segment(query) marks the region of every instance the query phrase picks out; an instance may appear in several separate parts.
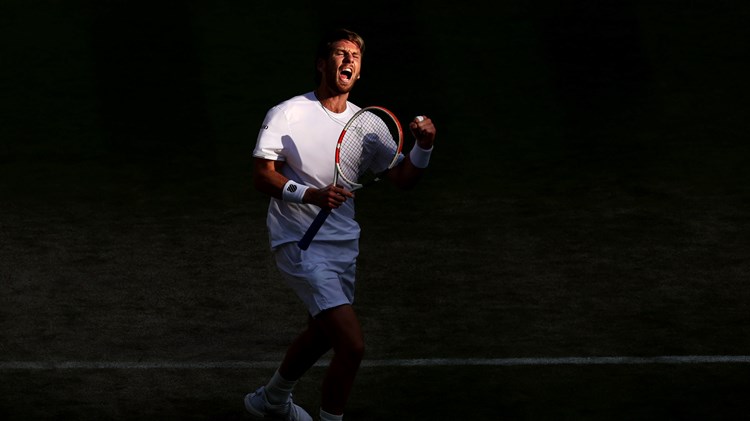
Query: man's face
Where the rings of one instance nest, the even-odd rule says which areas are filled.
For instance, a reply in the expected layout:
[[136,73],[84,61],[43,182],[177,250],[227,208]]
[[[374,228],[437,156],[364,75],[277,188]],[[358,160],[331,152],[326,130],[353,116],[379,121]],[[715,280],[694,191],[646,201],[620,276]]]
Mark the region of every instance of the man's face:
[[331,53],[326,60],[321,60],[318,64],[318,69],[322,75],[322,84],[335,92],[340,94],[349,92],[353,87],[360,75],[361,67],[361,53],[359,47],[353,42],[346,40],[340,40],[333,44]]

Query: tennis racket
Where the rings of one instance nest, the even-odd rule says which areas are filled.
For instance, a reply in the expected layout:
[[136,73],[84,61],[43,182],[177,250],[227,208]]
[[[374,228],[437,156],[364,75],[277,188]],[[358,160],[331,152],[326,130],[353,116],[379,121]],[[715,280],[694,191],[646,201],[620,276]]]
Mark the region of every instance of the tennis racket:
[[[386,108],[377,106],[370,106],[361,109],[349,119],[339,136],[335,151],[335,167],[333,185],[344,185],[352,192],[380,179],[386,172],[398,163],[398,158],[401,152],[403,140],[403,133],[401,125],[396,116]],[[321,227],[331,212],[331,208],[322,208],[298,244],[299,249],[306,250]]]

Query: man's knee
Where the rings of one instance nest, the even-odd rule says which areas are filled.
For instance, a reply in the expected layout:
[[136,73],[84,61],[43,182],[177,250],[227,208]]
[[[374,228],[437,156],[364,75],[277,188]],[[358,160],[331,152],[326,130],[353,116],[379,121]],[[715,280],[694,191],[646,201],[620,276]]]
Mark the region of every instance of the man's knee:
[[365,351],[365,345],[363,340],[359,339],[351,339],[353,340],[340,341],[334,348],[334,353],[338,356],[347,361],[352,365],[358,366],[364,357]]

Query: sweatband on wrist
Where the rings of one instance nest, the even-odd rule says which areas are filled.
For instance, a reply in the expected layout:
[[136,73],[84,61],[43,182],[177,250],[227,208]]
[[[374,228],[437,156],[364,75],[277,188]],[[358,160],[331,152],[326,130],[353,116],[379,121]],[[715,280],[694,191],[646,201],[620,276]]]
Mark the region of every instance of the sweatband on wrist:
[[416,142],[410,152],[410,159],[413,165],[418,168],[425,168],[428,166],[433,147],[426,149],[421,148]]
[[282,190],[282,199],[285,201],[295,203],[303,203],[303,198],[305,191],[310,187],[300,184],[299,184],[292,180],[288,180],[284,186]]

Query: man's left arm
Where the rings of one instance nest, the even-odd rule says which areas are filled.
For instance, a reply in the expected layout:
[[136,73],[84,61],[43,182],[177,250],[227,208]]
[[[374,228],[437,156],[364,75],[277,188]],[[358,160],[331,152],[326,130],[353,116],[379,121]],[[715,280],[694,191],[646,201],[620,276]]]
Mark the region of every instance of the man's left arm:
[[425,116],[418,116],[409,123],[409,129],[416,140],[412,149],[399,164],[388,172],[388,179],[401,189],[409,189],[413,188],[421,177],[428,165],[434,144],[436,133],[435,127],[431,119]]

